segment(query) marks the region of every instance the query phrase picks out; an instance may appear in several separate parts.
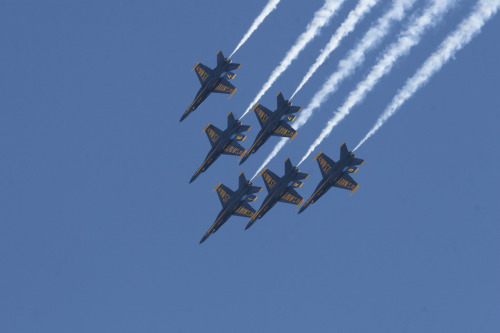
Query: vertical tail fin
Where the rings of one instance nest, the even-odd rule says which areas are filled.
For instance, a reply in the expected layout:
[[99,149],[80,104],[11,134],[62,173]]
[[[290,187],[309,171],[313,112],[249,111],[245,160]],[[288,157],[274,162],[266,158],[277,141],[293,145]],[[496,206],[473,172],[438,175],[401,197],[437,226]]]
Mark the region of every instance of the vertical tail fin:
[[277,95],[277,107],[279,108],[286,104],[286,102],[281,92],[280,91]]
[[230,112],[227,117],[227,128],[229,128],[233,126],[236,122],[236,120],[233,114],[231,113],[233,112]]
[[225,61],[225,59],[222,52],[219,50],[217,54],[217,66],[222,65]]
[[289,158],[288,157],[285,161],[285,174],[286,174],[292,171],[294,167],[293,166]]
[[241,188],[246,185],[246,177],[245,177],[243,172],[242,171],[239,175],[239,188]]
[[345,143],[344,141],[341,145],[340,150],[340,159],[342,159],[348,155],[349,153],[349,152]]

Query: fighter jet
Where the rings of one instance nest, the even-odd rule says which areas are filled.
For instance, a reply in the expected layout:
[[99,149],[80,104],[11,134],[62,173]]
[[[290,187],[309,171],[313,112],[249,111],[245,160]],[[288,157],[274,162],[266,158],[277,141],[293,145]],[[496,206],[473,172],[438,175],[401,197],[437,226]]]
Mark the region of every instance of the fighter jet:
[[258,134],[253,144],[240,161],[240,165],[245,162],[248,157],[259,149],[272,135],[284,137],[289,137],[291,141],[295,136],[297,132],[286,122],[294,121],[297,116],[292,114],[300,111],[302,108],[297,106],[293,106],[287,99],[286,101],[280,91],[277,95],[277,110],[271,111],[260,104],[255,105],[253,109],[262,128]]
[[217,54],[217,66],[213,69],[212,69],[198,62],[193,68],[195,71],[202,86],[199,90],[194,100],[179,120],[182,121],[193,111],[209,96],[211,92],[228,94],[232,95],[237,89],[226,79],[232,79],[237,75],[230,71],[238,69],[241,65],[240,64],[232,63],[230,59],[224,57],[220,50]]
[[309,205],[315,202],[332,187],[336,187],[351,190],[351,195],[359,186],[349,175],[349,173],[354,173],[359,169],[355,166],[364,164],[364,159],[356,158],[354,154],[348,150],[345,143],[342,143],[340,149],[340,160],[335,162],[327,156],[321,152],[313,159],[317,160],[323,179],[322,179],[312,195],[302,207],[299,211],[299,214],[303,212]]
[[223,131],[209,123],[203,130],[206,134],[212,146],[205,160],[201,166],[191,178],[190,183],[194,181],[198,176],[201,173],[210,167],[221,154],[242,156],[246,151],[241,145],[236,142],[245,140],[246,136],[240,133],[247,131],[252,127],[246,125],[242,125],[240,121],[235,119],[232,113],[229,113],[227,119],[227,129]]
[[240,173],[239,178],[239,188],[235,193],[223,184],[218,184],[214,191],[217,191],[221,203],[223,207],[212,226],[205,234],[201,240],[200,244],[204,242],[211,234],[216,232],[232,215],[235,215],[245,217],[251,217],[256,211],[247,203],[255,201],[257,197],[253,194],[260,192],[263,188],[255,186],[249,181],[247,181],[243,173]]
[[294,204],[298,206],[303,202],[303,198],[293,189],[293,187],[297,188],[302,186],[303,184],[300,180],[308,179],[308,174],[299,172],[299,169],[293,166],[288,157],[285,161],[285,174],[281,178],[266,168],[259,174],[263,177],[268,193],[263,203],[260,208],[252,217],[245,229],[247,229],[258,219],[262,218],[278,201],[288,203]]

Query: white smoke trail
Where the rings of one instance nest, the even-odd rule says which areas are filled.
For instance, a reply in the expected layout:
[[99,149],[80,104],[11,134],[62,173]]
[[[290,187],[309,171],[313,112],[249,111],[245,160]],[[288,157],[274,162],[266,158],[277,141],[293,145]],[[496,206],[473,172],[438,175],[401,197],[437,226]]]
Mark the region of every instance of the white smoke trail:
[[391,45],[380,60],[376,64],[365,79],[357,85],[356,89],[350,93],[348,97],[343,104],[329,121],[318,137],[310,147],[298,165],[300,165],[331,132],[335,126],[349,114],[351,109],[363,100],[368,92],[376,85],[383,76],[390,72],[393,66],[400,57],[408,53],[412,47],[419,43],[424,32],[429,28],[435,25],[457,0],[433,0],[432,5],[425,9],[422,15],[418,17],[410,23],[408,28],[401,34],[396,42]]
[[326,0],[323,6],[317,11],[315,13],[313,18],[306,28],[306,29],[298,38],[293,46],[289,50],[281,62],[273,71],[257,95],[247,108],[240,118],[240,121],[259,100],[278,78],[290,65],[311,40],[317,36],[321,29],[323,27],[327,24],[345,0]]
[[268,2],[261,12],[254,21],[249,29],[229,57],[230,59],[238,49],[242,46],[257,29],[259,26],[270,13],[275,10],[280,0],[269,0]]
[[338,46],[344,37],[354,30],[357,23],[364,18],[364,17],[379,0],[360,0],[357,6],[351,11],[346,19],[336,31],[308,71],[290,98],[291,99],[295,96],[313,75],[322,64],[326,61],[329,56]]
[[[299,116],[292,126],[297,130],[307,122],[311,116],[314,110],[318,108],[330,95],[336,91],[340,83],[347,77],[353,74],[354,70],[364,62],[366,53],[376,47],[389,32],[394,22],[402,20],[405,16],[407,11],[412,8],[417,0],[394,0],[393,5],[368,31],[356,46],[348,54],[344,59],[340,61],[338,70],[331,75],[323,85],[321,89],[313,96],[307,107],[302,110]],[[259,168],[254,176],[258,175],[263,168],[272,160],[285,145],[288,139],[283,137],[278,143]]]
[[500,0],[480,0],[471,15],[462,21],[458,28],[444,40],[438,48],[424,63],[417,71],[414,76],[408,79],[403,87],[398,92],[373,127],[354,149],[355,151],[382,126],[416,91],[428,82],[433,75],[437,72],[462,48],[466,45],[478,34],[485,23],[499,10],[500,4]]

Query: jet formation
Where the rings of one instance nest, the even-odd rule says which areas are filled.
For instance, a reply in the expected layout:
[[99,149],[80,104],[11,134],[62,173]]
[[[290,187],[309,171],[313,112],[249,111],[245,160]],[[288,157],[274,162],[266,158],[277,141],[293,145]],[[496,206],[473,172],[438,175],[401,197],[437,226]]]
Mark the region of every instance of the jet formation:
[[[243,124],[230,112],[227,117],[227,127],[224,131],[209,123],[202,131],[206,133],[211,147],[204,161],[189,181],[190,184],[202,173],[206,171],[221,155],[234,155],[240,157],[240,165],[259,150],[272,136],[279,136],[293,139],[297,133],[288,123],[294,121],[296,117],[295,113],[300,112],[302,107],[295,106],[279,92],[277,96],[277,107],[275,111],[271,111],[259,103],[252,109],[255,113],[261,128],[250,148],[247,150],[238,143],[244,141],[246,137],[243,133],[249,131],[252,127]],[[220,183],[215,189],[222,205],[222,209],[213,224],[201,239],[200,244],[219,229],[233,215],[250,218],[245,230],[252,226],[257,220],[261,219],[279,202],[293,204],[299,207],[304,201],[301,195],[295,190],[303,185],[302,181],[308,178],[309,174],[303,173],[286,158],[285,163],[285,172],[281,178],[266,168],[258,175],[262,177],[268,193],[259,209],[255,210],[249,203],[254,202],[258,197],[254,194],[261,191],[262,187],[254,186],[252,182],[246,179],[242,172],[239,176],[239,188],[235,191]],[[364,163],[363,159],[356,158],[354,154],[348,150],[346,144],[342,143],[340,147],[340,158],[337,163],[321,152],[314,158],[317,162],[321,172],[322,178],[312,195],[299,210],[299,214],[323,196],[330,188],[335,187],[355,191],[359,186],[350,175],[358,170],[358,166]],[[202,86],[191,104],[181,117],[181,122],[204,101],[211,92],[233,94],[237,89],[226,79],[234,79],[235,75],[232,71],[239,68],[240,64],[233,63],[219,51],[217,55],[217,65],[213,70],[198,62],[193,68]]]

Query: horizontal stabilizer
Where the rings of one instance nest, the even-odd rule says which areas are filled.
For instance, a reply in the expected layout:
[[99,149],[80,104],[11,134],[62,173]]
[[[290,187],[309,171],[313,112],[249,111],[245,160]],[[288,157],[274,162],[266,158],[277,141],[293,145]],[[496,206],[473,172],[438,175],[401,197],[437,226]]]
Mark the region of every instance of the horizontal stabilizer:
[[209,140],[212,146],[215,146],[221,137],[222,137],[223,131],[214,126],[215,125],[208,124],[204,129],[202,132],[204,131],[206,133]]
[[251,217],[254,215],[255,211],[248,203],[244,202],[240,202],[236,207],[233,214],[237,216],[247,217]]
[[246,151],[242,146],[235,141],[234,140],[223,150],[222,154],[230,155],[234,155],[239,156],[243,155]]
[[303,184],[303,182],[299,181],[297,181],[293,183],[292,187],[296,188],[300,188]]
[[257,198],[257,196],[255,195],[249,195],[246,197],[246,201],[249,202],[254,202]]
[[292,188],[288,188],[281,196],[279,200],[281,202],[289,203],[292,204],[299,205],[303,202],[303,198],[294,190]]
[[235,140],[240,141],[244,141],[246,138],[246,136],[242,134],[237,134],[239,135],[235,136]]
[[309,174],[304,173],[300,172],[296,175],[295,179],[298,180],[304,180],[308,178],[309,176]]
[[352,173],[353,173],[357,172],[359,168],[355,167],[352,167],[348,169],[347,172]]
[[200,84],[202,84],[203,85],[206,80],[213,74],[212,69],[211,69],[207,66],[200,63],[197,63],[193,68],[192,70],[196,70],[195,71],[200,82]]
[[216,190],[220,200],[220,201],[223,207],[226,205],[229,200],[234,194],[234,192],[226,186],[221,183],[220,182],[214,190],[215,192]]
[[297,133],[295,129],[294,129],[286,122],[282,120],[278,122],[278,125],[274,130],[272,135],[277,136],[283,137],[287,137],[291,139],[293,139]]
[[290,106],[287,112],[287,114],[291,114],[299,112],[302,110],[302,107],[296,106]]
[[251,126],[247,125],[240,125],[240,126],[237,132],[240,133],[245,132],[251,129]]
[[260,126],[263,127],[266,125],[273,113],[273,112],[262,105],[260,104],[256,104],[253,109],[254,110],[259,122]]
[[351,165],[351,166],[362,165],[365,161],[365,160],[357,158],[353,158]]
[[230,72],[226,74],[226,77],[231,80],[235,78],[236,76],[236,74],[232,72]]
[[[235,63],[229,63],[227,67],[227,71],[233,71],[240,68],[241,64]],[[233,77],[234,79],[234,76]]]
[[292,122],[296,119],[296,115],[289,115],[286,117],[286,121],[288,122]]

